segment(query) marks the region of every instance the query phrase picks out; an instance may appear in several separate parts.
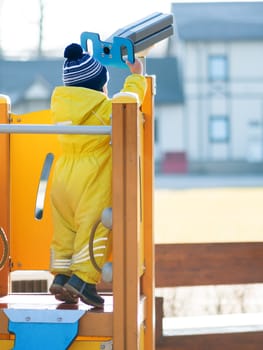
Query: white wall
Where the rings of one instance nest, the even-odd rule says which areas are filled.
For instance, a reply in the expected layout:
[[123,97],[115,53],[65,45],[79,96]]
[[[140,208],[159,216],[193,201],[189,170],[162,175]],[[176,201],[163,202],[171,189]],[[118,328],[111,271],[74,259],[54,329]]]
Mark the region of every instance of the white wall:
[[230,70],[231,78],[235,80],[245,79],[252,80],[250,79],[261,80],[261,84],[263,77],[263,64],[262,60],[263,54],[263,41],[239,41],[241,42],[236,42],[231,45],[230,49],[231,61]]
[[158,132],[158,136],[159,142],[155,146],[155,151],[157,159],[161,158],[164,153],[168,152],[172,152],[185,150],[184,124],[183,111],[182,106],[170,105],[163,105],[158,107],[155,111],[156,118],[158,118],[158,126],[159,124]]
[[[248,157],[248,148],[253,147],[253,142],[259,143],[262,132],[263,110],[263,42],[259,41],[255,42],[241,41],[235,42],[218,43],[206,42],[201,43],[195,42],[191,42],[183,43],[182,48],[183,75],[185,79],[184,83],[185,95],[184,117],[187,121],[186,140],[186,146],[189,159],[196,160],[246,160]],[[209,115],[227,115],[230,119],[230,140],[229,144],[214,143],[209,143],[208,126]],[[208,70],[207,63],[209,54],[227,55],[229,62],[229,81],[212,83],[208,81]],[[257,121],[260,131],[255,131],[255,122],[253,127],[249,127],[251,121]],[[253,137],[258,141],[252,142]]]

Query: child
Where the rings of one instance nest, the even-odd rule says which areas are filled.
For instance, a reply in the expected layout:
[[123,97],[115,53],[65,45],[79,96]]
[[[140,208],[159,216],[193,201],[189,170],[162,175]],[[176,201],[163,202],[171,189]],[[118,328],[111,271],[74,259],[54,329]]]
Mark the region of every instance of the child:
[[[91,229],[105,208],[111,207],[111,192],[112,156],[109,135],[65,135],[59,135],[59,139],[62,149],[62,154],[56,163],[51,190],[51,201],[54,229],[53,238],[51,244],[51,271],[55,276],[49,291],[59,300],[69,303],[77,303],[79,297],[82,302],[102,309],[105,300],[97,293],[96,286],[100,279],[100,274],[92,265],[89,254],[89,240]],[[56,87],[51,97],[51,109],[54,123],[65,123],[70,122],[74,125],[111,125],[112,102],[107,96],[108,71],[100,62],[83,51],[80,45],[74,43],[66,47],[64,52],[63,81],[65,86]],[[122,91],[137,93],[141,104],[144,97],[147,82],[142,74],[142,63],[136,59],[134,64],[127,63],[132,74],[126,78]],[[102,267],[107,260],[111,251],[111,233],[103,225],[99,225],[94,239],[94,256],[98,265]]]

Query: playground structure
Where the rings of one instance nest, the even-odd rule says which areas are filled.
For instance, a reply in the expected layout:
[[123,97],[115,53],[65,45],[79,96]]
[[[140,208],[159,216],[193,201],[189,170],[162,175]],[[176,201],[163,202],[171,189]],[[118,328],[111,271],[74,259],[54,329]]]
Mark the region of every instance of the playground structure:
[[[106,304],[104,312],[91,311],[89,307],[80,304],[78,310],[57,310],[60,305],[51,295],[41,295],[22,296],[8,295],[2,298],[0,316],[1,349],[10,349],[14,341],[10,331],[16,334],[15,349],[22,349],[25,340],[29,349],[46,349],[56,345],[56,349],[66,349],[77,334],[76,323],[80,317],[78,334],[81,340],[77,338],[70,348],[82,349],[89,341],[89,349],[99,349],[102,343],[109,348],[113,338],[114,349],[146,349],[154,347],[153,324],[153,289],[154,285],[152,219],[152,182],[153,178],[152,147],[152,79],[147,77],[149,90],[140,114],[136,98],[128,96],[116,97],[113,104],[112,131],[113,173],[113,230],[114,234],[113,251],[113,295],[105,295]],[[37,191],[29,192],[37,167],[35,163],[30,167],[31,159],[26,162],[25,158],[37,151],[37,157],[42,158],[47,148],[56,156],[59,151],[55,138],[51,135],[32,135],[35,142],[33,149],[31,144],[31,152],[23,152],[17,160],[12,159],[21,146],[27,144],[29,136],[12,134],[1,135],[1,140],[5,142],[6,147],[2,149],[1,157],[6,159],[6,165],[10,164],[8,154],[10,149],[11,166],[5,183],[1,180],[1,192],[11,186],[12,194],[7,190],[6,198],[10,200],[10,214],[7,202],[1,209],[1,222],[10,243],[10,255],[13,268],[34,270],[48,268],[48,242],[52,231],[48,216],[49,208],[38,222],[34,217],[34,198]],[[24,132],[23,123],[29,124],[39,118],[48,123],[49,111],[19,115],[20,132]],[[9,266],[7,261],[1,272],[1,296],[8,294],[8,282]],[[32,258],[35,243],[43,247],[43,255]],[[3,109],[8,110],[7,101],[1,97],[1,117],[3,117]],[[17,237],[14,229],[20,227],[21,236]],[[19,181],[17,177],[25,175],[26,181]],[[5,120],[0,121],[7,123],[9,115],[5,112]],[[15,192],[15,185],[19,190],[19,196]],[[21,244],[22,251],[15,250]],[[40,329],[44,338],[40,338]]]
[[[143,105],[139,108],[136,96],[119,94],[113,99],[112,126],[106,130],[101,127],[93,129],[83,126],[51,126],[50,110],[40,111],[22,115],[12,115],[11,110],[11,102],[7,96],[0,95],[0,158],[2,169],[0,176],[0,193],[1,197],[0,214],[1,237],[0,250],[0,348],[4,350],[12,348],[16,350],[29,349],[91,349],[139,350],[155,348],[154,323],[154,255],[153,232],[153,117],[154,81],[153,77],[147,77],[147,90]],[[105,295],[105,306],[103,311],[94,310],[81,302],[78,307],[59,303],[50,294],[10,294],[10,271],[23,270],[48,270],[49,254],[49,244],[52,233],[51,215],[48,200],[49,191],[48,176],[50,169],[52,174],[52,162],[60,153],[56,135],[63,133],[99,134],[111,133],[112,146],[113,178],[112,185],[113,275],[112,292]],[[110,42],[100,42],[98,35],[93,43],[94,56],[105,64],[123,65],[125,54],[133,62],[135,53],[150,46],[172,34],[172,16],[156,13],[128,27]],[[90,34],[85,33],[81,36],[82,46],[90,39]]]

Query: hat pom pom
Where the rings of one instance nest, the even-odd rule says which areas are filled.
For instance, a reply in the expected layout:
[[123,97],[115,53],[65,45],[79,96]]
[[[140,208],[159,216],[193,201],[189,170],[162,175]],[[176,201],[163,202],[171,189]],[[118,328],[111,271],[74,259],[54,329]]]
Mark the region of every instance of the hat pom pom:
[[66,47],[64,53],[64,58],[70,59],[71,60],[75,60],[81,58],[83,55],[83,51],[82,47],[78,44],[73,43]]

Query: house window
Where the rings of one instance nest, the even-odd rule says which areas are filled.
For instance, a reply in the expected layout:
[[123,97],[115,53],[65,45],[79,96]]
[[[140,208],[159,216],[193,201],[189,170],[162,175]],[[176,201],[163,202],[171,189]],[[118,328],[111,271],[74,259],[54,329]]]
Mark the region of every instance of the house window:
[[228,78],[228,61],[226,56],[224,55],[210,55],[208,58],[208,77],[210,81],[226,81]]
[[219,142],[221,143],[225,143],[229,142],[230,136],[230,131],[229,118],[226,116],[210,116],[209,121],[209,138],[210,142],[215,143]]

